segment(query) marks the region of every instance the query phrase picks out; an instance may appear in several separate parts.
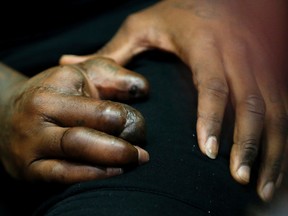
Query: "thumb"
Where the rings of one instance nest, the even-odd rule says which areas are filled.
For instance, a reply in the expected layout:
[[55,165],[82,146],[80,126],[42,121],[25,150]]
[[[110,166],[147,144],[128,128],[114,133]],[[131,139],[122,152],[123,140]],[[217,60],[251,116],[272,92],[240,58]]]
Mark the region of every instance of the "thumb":
[[141,44],[142,39],[140,36],[139,31],[130,31],[125,25],[119,29],[117,33],[113,36],[111,40],[107,42],[104,46],[95,53],[94,54],[86,55],[78,56],[80,55],[63,55],[59,60],[60,65],[69,64],[73,64],[78,63],[100,56],[113,59],[117,64],[124,65],[130,61],[134,56],[150,48],[142,42]]

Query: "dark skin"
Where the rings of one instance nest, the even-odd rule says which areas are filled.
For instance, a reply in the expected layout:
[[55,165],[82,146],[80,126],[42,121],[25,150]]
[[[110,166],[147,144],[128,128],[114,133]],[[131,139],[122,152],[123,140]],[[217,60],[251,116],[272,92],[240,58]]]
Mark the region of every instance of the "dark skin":
[[[288,76],[287,69],[288,31],[287,27],[288,13],[288,2],[284,0],[271,1],[267,0],[246,0],[242,1],[216,0],[164,0],[142,11],[136,13],[128,17],[114,37],[100,50],[96,53],[84,56],[77,56],[65,55],[60,60],[60,64],[69,64],[86,60],[96,55],[103,55],[114,59],[120,64],[124,65],[136,55],[146,50],[153,49],[160,49],[175,54],[186,64],[190,67],[193,75],[193,80],[199,94],[198,109],[197,131],[199,146],[203,153],[214,160],[217,156],[219,147],[219,138],[225,111],[228,101],[232,102],[235,112],[234,137],[230,160],[231,175],[241,184],[246,184],[250,182],[251,171],[257,157],[260,157],[260,166],[257,173],[258,179],[257,189],[260,197],[265,201],[270,201],[286,170],[285,151],[287,151],[288,105]],[[258,155],[261,149],[262,154]]]
[[1,121],[0,132],[0,160],[9,174],[18,179],[24,179],[30,181],[39,181],[69,183],[106,178],[122,174],[125,167],[134,167],[149,161],[149,154],[139,146],[145,141],[145,122],[143,116],[136,110],[130,106],[110,100],[120,100],[125,101],[147,96],[149,88],[147,81],[143,76],[123,68],[110,59],[99,57],[86,62],[67,66],[59,66],[48,69],[31,78],[26,77],[4,64],[0,64],[0,86],[1,90],[0,117]]

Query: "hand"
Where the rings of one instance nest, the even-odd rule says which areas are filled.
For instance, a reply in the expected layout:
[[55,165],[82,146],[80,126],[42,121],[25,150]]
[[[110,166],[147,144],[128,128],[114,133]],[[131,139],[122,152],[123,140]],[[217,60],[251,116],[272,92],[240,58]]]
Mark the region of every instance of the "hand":
[[105,178],[121,174],[124,168],[130,166],[136,166],[150,160],[147,152],[139,147],[145,140],[145,123],[142,115],[132,107],[118,102],[113,102],[107,99],[126,100],[145,96],[148,92],[148,84],[146,79],[142,76],[118,66],[114,61],[104,58],[96,58],[85,62],[72,65],[54,67],[44,71],[32,78],[22,81],[17,86],[7,90],[9,94],[7,105],[4,111],[0,109],[2,121],[0,128],[1,141],[0,146],[1,160],[8,173],[15,178],[36,181],[71,183],[82,181]]
[[120,64],[124,64],[139,53],[149,49],[159,49],[173,53],[191,68],[194,83],[199,93],[198,108],[197,132],[199,145],[202,152],[211,158],[216,158],[219,147],[219,141],[224,113],[229,99],[232,103],[235,111],[234,142],[231,152],[230,163],[231,174],[239,183],[246,184],[250,181],[252,167],[259,155],[261,164],[259,168],[258,179],[258,193],[263,200],[268,201],[272,198],[276,186],[284,171],[284,151],[287,147],[288,109],[287,54],[287,1],[238,1],[218,0],[214,1],[202,0],[166,0],[128,17],[114,37],[101,49],[95,54],[83,56],[64,55],[60,60],[61,64],[84,61],[96,55],[103,55],[114,59]]

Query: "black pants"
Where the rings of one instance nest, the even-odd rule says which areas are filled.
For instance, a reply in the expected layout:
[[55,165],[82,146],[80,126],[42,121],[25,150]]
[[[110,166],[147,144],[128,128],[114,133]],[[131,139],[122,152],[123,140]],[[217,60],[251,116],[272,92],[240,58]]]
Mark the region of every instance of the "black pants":
[[[216,160],[212,160],[203,155],[198,148],[196,131],[195,131],[197,108],[197,95],[192,82],[192,74],[189,70],[179,59],[172,55],[158,51],[149,51],[136,57],[127,67],[146,76],[150,83],[151,89],[149,98],[145,101],[129,104],[142,112],[146,120],[147,126],[147,144],[145,148],[150,154],[150,162],[133,170],[128,171],[120,176],[104,180],[98,180],[80,183],[70,186],[44,184],[36,185],[30,185],[24,182],[18,182],[12,179],[2,170],[1,175],[1,210],[8,215],[30,215],[34,212],[36,216],[88,216],[92,215],[103,216],[148,216],[171,215],[200,216],[204,215],[227,216],[245,215],[246,210],[259,202],[255,188],[255,181],[245,186],[239,184],[232,179],[229,170],[229,153],[232,141],[231,136],[233,132],[233,110],[228,106],[221,141],[220,154]],[[24,46],[14,49],[7,55],[2,55],[2,60],[6,63],[25,73],[30,74],[40,72],[48,67],[56,65],[61,54],[89,54],[95,51],[110,39],[126,16],[132,12],[146,6],[154,1],[145,1],[141,4],[132,1],[108,13],[101,14],[93,19],[65,29],[58,34],[51,34],[41,41],[30,42]]]

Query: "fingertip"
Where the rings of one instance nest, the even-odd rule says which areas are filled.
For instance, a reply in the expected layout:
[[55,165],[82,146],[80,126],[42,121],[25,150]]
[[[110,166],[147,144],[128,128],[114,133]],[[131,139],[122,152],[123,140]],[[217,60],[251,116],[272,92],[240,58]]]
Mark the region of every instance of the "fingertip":
[[149,162],[150,158],[149,153],[143,149],[137,146],[133,146],[137,149],[138,153],[138,161],[139,165],[145,164],[145,163]]

